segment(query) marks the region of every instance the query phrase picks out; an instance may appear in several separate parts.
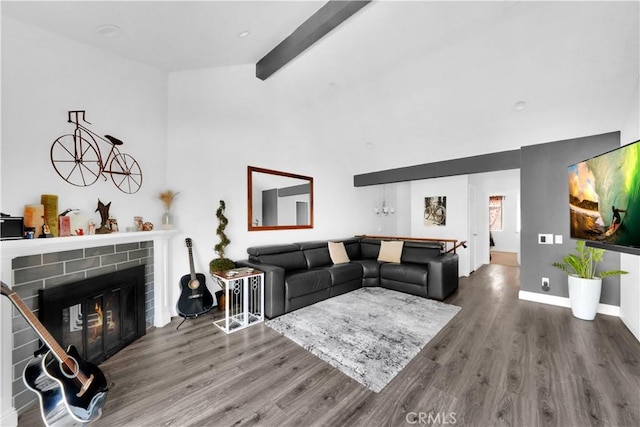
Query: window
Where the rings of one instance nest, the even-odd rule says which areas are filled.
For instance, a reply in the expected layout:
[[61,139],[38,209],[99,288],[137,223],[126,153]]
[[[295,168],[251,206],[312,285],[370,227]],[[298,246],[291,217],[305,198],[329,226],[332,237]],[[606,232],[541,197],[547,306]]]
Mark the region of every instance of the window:
[[490,231],[503,231],[503,210],[504,196],[490,196],[489,207]]

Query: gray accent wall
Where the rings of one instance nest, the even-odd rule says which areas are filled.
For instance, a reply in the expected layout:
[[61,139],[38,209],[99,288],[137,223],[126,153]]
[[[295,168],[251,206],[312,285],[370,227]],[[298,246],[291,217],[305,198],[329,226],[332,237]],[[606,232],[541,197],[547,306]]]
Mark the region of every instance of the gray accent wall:
[[389,183],[400,182],[469,174],[490,172],[503,170],[516,169],[520,168],[520,151],[519,149],[443,161],[387,170],[357,175],[354,176],[354,186],[357,187]]
[[[521,147],[521,269],[520,276],[521,290],[531,292],[564,297],[568,297],[567,275],[551,265],[553,262],[561,260],[564,255],[575,250],[576,241],[569,238],[568,166],[602,153],[620,147],[620,131],[605,134]],[[620,276],[604,278],[601,303],[620,306]],[[563,235],[563,244],[542,245],[538,243],[538,234]],[[603,269],[618,269],[620,264],[618,253],[606,253]],[[550,281],[550,292],[541,291],[541,277],[548,277]]]
[[[521,149],[375,172],[353,176],[355,187],[449,176],[514,169],[520,169],[521,225],[521,270],[520,274],[521,290],[525,291],[568,298],[568,288],[566,275],[551,264],[575,249],[576,242],[569,237],[568,166],[619,147],[620,143],[620,131],[522,147]],[[601,303],[620,306],[620,276],[614,276],[603,279]],[[538,234],[563,235],[563,244],[538,245]],[[619,255],[614,252],[607,252],[602,269],[619,269]],[[541,287],[542,276],[550,278],[550,291],[544,292]]]

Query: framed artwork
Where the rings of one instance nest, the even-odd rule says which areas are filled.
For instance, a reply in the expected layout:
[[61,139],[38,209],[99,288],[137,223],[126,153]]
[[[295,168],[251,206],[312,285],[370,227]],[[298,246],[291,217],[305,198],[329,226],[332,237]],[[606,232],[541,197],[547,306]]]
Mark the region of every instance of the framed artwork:
[[424,222],[425,226],[442,226],[446,225],[446,196],[438,196],[434,197],[425,197],[424,210]]

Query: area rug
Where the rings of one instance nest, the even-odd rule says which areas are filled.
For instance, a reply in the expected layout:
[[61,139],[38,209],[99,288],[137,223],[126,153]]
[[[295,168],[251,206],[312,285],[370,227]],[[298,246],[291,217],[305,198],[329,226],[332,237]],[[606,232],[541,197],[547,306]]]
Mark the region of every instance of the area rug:
[[328,299],[267,321],[267,325],[373,391],[380,392],[459,311],[459,307],[420,297],[378,287],[365,287],[352,292]]
[[519,266],[517,259],[517,253],[508,252],[492,251],[490,253],[490,264],[496,264],[510,266]]

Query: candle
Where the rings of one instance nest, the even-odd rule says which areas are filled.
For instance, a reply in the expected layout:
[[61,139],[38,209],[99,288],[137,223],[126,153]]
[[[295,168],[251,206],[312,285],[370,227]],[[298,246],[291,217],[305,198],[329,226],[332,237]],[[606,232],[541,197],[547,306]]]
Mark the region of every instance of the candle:
[[39,237],[42,233],[42,227],[44,223],[44,205],[40,204],[35,205],[25,205],[24,214],[24,224],[25,228],[35,228],[34,237]]
[[58,237],[58,196],[56,195],[43,194],[41,197],[41,202],[44,206],[44,211],[45,221],[49,228],[53,237]]

